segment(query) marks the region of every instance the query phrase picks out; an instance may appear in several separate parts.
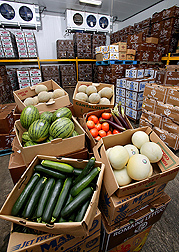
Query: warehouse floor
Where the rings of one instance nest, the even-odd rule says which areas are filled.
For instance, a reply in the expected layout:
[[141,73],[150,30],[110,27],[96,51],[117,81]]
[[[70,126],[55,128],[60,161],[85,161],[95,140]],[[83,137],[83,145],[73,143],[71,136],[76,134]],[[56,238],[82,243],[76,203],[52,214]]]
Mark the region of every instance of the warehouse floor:
[[[164,213],[161,218],[158,222],[154,224],[150,232],[147,240],[143,248],[142,247],[142,252],[179,252],[179,241],[178,237],[179,231],[179,201],[178,203],[179,195],[179,173],[175,179],[169,182],[165,190],[166,193],[171,197],[171,201],[167,207],[166,211]],[[10,155],[0,157],[1,166],[0,171],[0,189],[1,193],[0,202],[0,206],[1,208],[7,196],[13,188],[13,183],[8,168],[9,159]],[[0,219],[0,252],[5,252],[7,248],[10,231],[11,223],[7,221]],[[175,153],[179,157],[179,151]]]

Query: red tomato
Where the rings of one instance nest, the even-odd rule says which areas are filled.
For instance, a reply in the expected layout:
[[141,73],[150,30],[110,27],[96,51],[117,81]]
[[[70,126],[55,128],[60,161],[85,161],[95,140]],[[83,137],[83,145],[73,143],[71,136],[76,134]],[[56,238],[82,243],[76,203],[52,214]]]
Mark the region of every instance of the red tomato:
[[88,120],[90,120],[94,121],[95,124],[99,123],[98,122],[98,117],[94,115],[90,115],[88,118]]
[[95,127],[95,125],[94,121],[89,120],[86,122],[88,129],[91,129]]
[[103,114],[101,115],[103,119],[110,119],[111,117],[111,113],[103,112],[105,113],[101,113]]
[[96,123],[98,124],[95,124],[95,129],[96,127],[98,131],[101,130],[102,126],[100,123]]
[[104,118],[100,117],[99,120],[99,122]]
[[98,135],[95,139],[99,141],[99,140],[102,138]]
[[104,130],[100,130],[99,133],[100,137],[105,137],[106,136],[106,132]]
[[109,135],[112,135],[112,133],[110,129],[107,133],[107,137]]
[[105,122],[103,123],[102,124],[102,130],[106,131],[105,132],[109,131],[109,123]]
[[117,130],[115,128],[113,131],[113,134],[117,134],[121,132]]
[[91,136],[92,135],[95,139],[98,135],[98,130],[95,128],[94,128],[90,129]]

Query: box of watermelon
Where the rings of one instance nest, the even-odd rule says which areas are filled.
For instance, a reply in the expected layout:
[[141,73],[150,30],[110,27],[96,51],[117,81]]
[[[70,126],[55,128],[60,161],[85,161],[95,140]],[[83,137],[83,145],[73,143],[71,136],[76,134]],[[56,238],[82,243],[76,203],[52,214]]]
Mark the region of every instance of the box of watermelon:
[[33,105],[38,108],[39,112],[49,111],[53,111],[61,107],[65,106],[70,105],[70,102],[68,93],[63,89],[55,82],[53,80],[50,80],[43,82],[33,86],[20,89],[13,92],[14,98],[15,101],[20,111],[22,111],[25,107],[29,105]]
[[40,114],[38,110],[35,106],[30,105],[25,108],[22,112],[19,120],[15,121],[15,130],[19,146],[25,165],[28,165],[33,159],[37,155],[43,155],[64,156],[68,154],[76,152],[85,148],[85,131],[80,125],[77,120],[73,117],[70,109],[66,107],[60,108],[54,112],[46,111]]
[[66,158],[59,159],[53,156],[37,155],[33,160],[21,177],[6,200],[0,212],[0,218],[10,221],[14,223],[45,232],[55,234],[66,234],[78,236],[88,235],[92,225],[97,210],[100,192],[104,171],[104,164],[100,162],[96,161],[94,157],[88,160],[81,160]]

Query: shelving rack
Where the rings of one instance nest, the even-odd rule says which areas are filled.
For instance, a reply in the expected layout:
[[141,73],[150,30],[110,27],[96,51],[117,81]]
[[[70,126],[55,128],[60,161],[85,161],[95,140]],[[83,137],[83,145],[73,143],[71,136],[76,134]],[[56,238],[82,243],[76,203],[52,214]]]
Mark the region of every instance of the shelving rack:
[[170,61],[179,61],[179,56],[174,56],[170,54],[172,53],[168,53],[168,55],[164,57],[163,56],[161,60],[163,61],[167,61],[166,64],[167,65],[169,65]]

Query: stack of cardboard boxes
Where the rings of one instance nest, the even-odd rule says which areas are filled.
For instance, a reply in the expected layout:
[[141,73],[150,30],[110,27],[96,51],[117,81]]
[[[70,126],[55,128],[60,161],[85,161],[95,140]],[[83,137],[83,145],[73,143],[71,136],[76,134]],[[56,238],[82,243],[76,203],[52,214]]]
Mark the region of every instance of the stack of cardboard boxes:
[[75,54],[77,58],[82,59],[91,59],[92,57],[92,43],[91,45],[92,34],[88,33],[84,33],[76,32],[73,36],[74,43],[75,49]]
[[2,30],[0,32],[0,58],[18,58],[18,54],[17,47],[14,34],[13,35],[10,31]]
[[62,59],[71,58],[71,59],[75,58],[74,49],[74,41],[72,40],[57,40],[56,42],[57,58],[58,59]]
[[60,66],[60,80],[61,86],[65,88],[70,87],[75,87],[76,85],[76,75],[75,64],[71,64],[65,65],[67,64],[63,64],[61,65]]
[[87,64],[82,64],[82,63],[78,65],[78,77],[79,81],[87,81],[92,82],[93,76],[92,77],[93,70],[92,72],[93,67],[92,69],[92,65],[91,63]]
[[0,67],[0,104],[8,103],[14,101],[13,96],[13,86],[11,84],[10,79],[7,73],[6,67],[3,65],[1,66]]
[[47,81],[51,79],[52,79],[59,84],[60,84],[59,70],[59,66],[57,65],[46,65],[41,67],[43,81]]
[[22,68],[17,70],[17,76],[20,90],[22,88],[23,88],[36,85],[37,84],[41,82],[42,82],[41,70],[36,68]]

